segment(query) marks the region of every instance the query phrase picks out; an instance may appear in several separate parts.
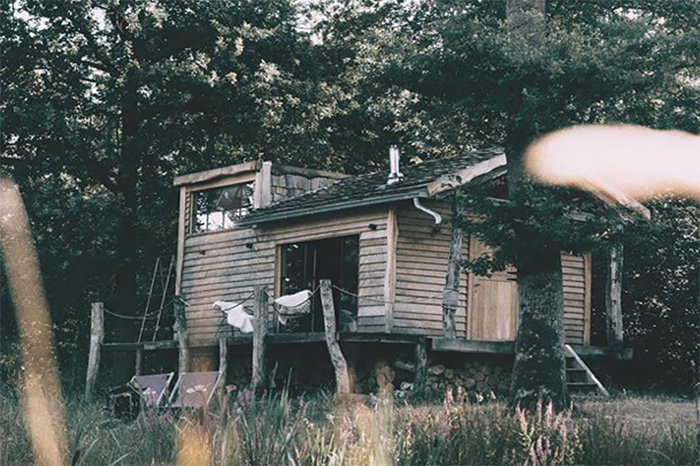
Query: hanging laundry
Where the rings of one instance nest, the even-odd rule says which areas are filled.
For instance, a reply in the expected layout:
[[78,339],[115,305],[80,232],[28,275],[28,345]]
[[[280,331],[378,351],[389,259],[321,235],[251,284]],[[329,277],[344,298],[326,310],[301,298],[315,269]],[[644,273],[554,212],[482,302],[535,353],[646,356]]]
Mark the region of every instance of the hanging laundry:
[[244,333],[251,333],[253,330],[252,320],[253,322],[253,316],[245,312],[243,304],[239,304],[223,301],[216,301],[213,306],[225,313],[228,324],[239,329]]
[[277,307],[277,313],[279,321],[282,325],[286,325],[288,318],[310,313],[311,307],[311,302],[312,292],[308,290],[304,290],[294,294],[282,296],[274,300]]

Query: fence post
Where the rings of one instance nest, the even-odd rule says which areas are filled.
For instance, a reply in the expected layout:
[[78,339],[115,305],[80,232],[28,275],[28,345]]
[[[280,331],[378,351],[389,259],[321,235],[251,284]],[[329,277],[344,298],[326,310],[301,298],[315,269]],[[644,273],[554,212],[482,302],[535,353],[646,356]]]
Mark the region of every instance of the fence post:
[[86,399],[91,399],[95,386],[99,369],[101,352],[101,346],[104,340],[104,303],[98,302],[91,305],[91,324],[90,345],[85,394]]
[[227,353],[228,349],[227,344],[227,337],[219,337],[219,372],[223,374],[224,380],[226,375],[227,367]]
[[144,348],[142,344],[141,344],[136,348],[135,355],[135,375],[142,375],[143,369],[143,360]]
[[178,370],[180,375],[188,371],[189,356],[187,323],[186,321],[185,304],[180,296],[175,296],[174,303],[175,330],[178,343]]
[[254,297],[253,339],[252,356],[252,371],[251,388],[256,395],[260,394],[264,387],[266,374],[266,339],[268,315],[268,300],[267,289],[264,285],[255,288]]
[[350,394],[350,382],[347,363],[337,339],[337,334],[336,319],[330,280],[325,279],[320,281],[320,289],[324,318],[325,337],[332,364],[335,370],[336,384],[336,388],[337,394]]

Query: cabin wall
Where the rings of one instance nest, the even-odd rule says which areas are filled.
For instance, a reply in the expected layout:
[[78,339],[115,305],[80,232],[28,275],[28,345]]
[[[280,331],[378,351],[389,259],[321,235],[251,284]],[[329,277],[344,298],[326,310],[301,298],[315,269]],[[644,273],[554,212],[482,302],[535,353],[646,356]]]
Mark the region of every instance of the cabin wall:
[[[394,314],[394,332],[438,336],[442,336],[442,293],[445,283],[451,236],[450,218],[451,212],[448,202],[424,201],[425,206],[443,215],[443,225],[436,229],[432,218],[409,203],[400,205],[398,212],[397,278]],[[510,329],[501,328],[503,319],[494,318],[489,309],[509,310],[512,315],[510,322],[517,323],[517,287],[509,283],[517,280],[517,270],[511,269],[488,277],[479,277],[463,272],[460,285],[460,303],[456,316],[457,338],[496,340],[514,340],[516,335],[515,323]],[[590,255],[578,256],[562,253],[565,334],[567,343],[590,344]],[[474,239],[464,238],[463,258],[470,258],[470,245],[474,246]],[[488,315],[477,315],[475,307],[479,303]],[[475,251],[475,257],[482,253]],[[487,339],[481,335],[490,335]],[[502,296],[504,292],[511,295]]]
[[[397,275],[394,314],[394,332],[438,336],[443,335],[442,310],[442,293],[444,289],[452,234],[450,223],[451,210],[449,204],[445,202],[427,200],[422,202],[424,206],[443,215],[443,223],[436,229],[434,219],[424,212],[418,210],[410,203],[401,203],[398,209]],[[462,272],[460,282],[460,297],[459,306],[455,317],[457,334],[460,338],[466,335],[466,313],[468,293],[468,275]],[[468,257],[469,249],[469,240],[464,240],[463,257]]]
[[[278,246],[291,243],[344,236],[359,235],[360,241],[359,291],[358,332],[384,331],[384,278],[386,270],[386,241],[387,207],[382,207],[358,212],[344,212],[340,214],[320,216],[314,219],[280,222],[257,229],[249,228],[186,236],[184,243],[182,279],[180,289],[183,297],[189,305],[186,309],[189,338],[192,345],[213,345],[222,327],[224,332],[230,332],[228,326],[222,326],[222,314],[213,308],[213,303],[218,300],[237,302],[251,295],[256,286],[265,286],[278,297],[279,291],[276,287],[278,279]],[[271,319],[274,310],[270,307]]]

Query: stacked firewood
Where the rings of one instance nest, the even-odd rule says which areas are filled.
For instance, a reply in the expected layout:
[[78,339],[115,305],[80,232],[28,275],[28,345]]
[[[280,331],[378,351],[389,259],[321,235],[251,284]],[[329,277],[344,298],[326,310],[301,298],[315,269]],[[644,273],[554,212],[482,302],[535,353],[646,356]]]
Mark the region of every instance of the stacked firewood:
[[378,359],[374,365],[374,371],[376,382],[377,391],[380,393],[392,393],[395,387],[394,384],[396,377],[396,372],[386,359]]
[[467,392],[486,394],[493,392],[497,394],[504,394],[509,390],[510,370],[501,365],[488,363],[476,360],[464,362],[460,367],[447,367],[442,364],[431,365],[428,370],[427,388],[431,391],[443,392],[449,388],[462,388]]

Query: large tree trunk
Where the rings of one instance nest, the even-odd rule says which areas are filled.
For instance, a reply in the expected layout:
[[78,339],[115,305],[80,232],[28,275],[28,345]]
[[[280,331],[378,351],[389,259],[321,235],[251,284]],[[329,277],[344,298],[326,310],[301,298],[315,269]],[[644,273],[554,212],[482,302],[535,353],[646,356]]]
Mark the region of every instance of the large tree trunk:
[[[516,239],[520,245],[517,264],[518,270],[519,320],[512,380],[512,403],[531,408],[540,399],[545,402],[552,401],[558,409],[565,407],[568,402],[565,367],[562,277],[560,251],[555,247],[543,245],[541,241],[534,241],[535,231],[523,222],[515,231]],[[506,0],[507,18],[510,34],[517,40],[526,40],[531,48],[539,47],[545,38],[545,0]],[[524,150],[536,135],[525,122],[517,123],[521,119],[514,118],[506,146],[508,161],[508,173],[509,193],[513,202],[519,203],[528,198],[526,194],[532,187],[532,181],[525,171],[523,161]]]
[[[561,253],[558,248],[550,246],[535,246],[540,243],[533,240],[534,232],[527,225],[522,225],[515,230],[516,241],[520,244],[517,265],[518,275],[519,323],[515,349],[515,356],[511,386],[513,404],[528,407],[533,406],[540,399],[545,402],[551,401],[559,408],[564,408],[568,403],[564,349],[565,339],[563,316],[563,285],[561,263]],[[522,167],[518,167],[510,173],[510,166],[520,163],[521,145],[512,145],[507,148],[509,161],[509,182],[511,198],[519,202],[518,190],[526,190],[531,182],[524,174]]]
[[[119,216],[118,220],[115,251],[115,306],[119,313],[129,316],[137,315],[137,300],[138,240],[137,225],[138,203],[138,174],[141,157],[141,150],[138,135],[141,124],[141,119],[137,102],[136,86],[132,74],[129,74],[122,101],[121,128],[121,149],[118,179],[119,196],[117,210]],[[114,328],[116,341],[135,341],[134,320],[115,319]],[[130,376],[131,366],[117,363],[114,368],[116,381],[127,380]]]

